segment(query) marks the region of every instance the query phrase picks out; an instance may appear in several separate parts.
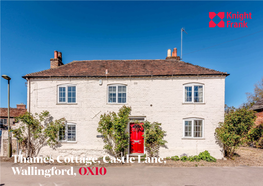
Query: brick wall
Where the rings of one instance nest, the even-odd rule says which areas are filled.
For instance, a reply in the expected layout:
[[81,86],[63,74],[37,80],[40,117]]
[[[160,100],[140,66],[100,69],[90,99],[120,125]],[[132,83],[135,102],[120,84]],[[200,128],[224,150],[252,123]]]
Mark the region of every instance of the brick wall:
[[[41,150],[40,155],[73,155],[102,156],[104,153],[103,146],[104,144],[101,138],[95,136],[99,134],[97,131],[98,122],[101,114],[113,111],[117,112],[123,104],[107,104],[107,86],[110,84],[123,84],[127,85],[127,105],[132,107],[131,116],[145,116],[148,121],[155,122],[162,122],[162,128],[168,133],[164,140],[168,141],[167,148],[160,149],[160,156],[163,157],[185,154],[194,155],[207,149],[212,155],[219,159],[223,157],[222,150],[215,138],[214,133],[218,123],[224,121],[225,87],[225,77],[213,77],[184,77],[162,78],[115,78],[103,79],[103,85],[99,85],[99,79],[90,79],[86,78],[72,79],[58,79],[46,80],[48,79],[31,80],[31,98],[30,107],[32,113],[39,113],[44,110],[48,110],[55,119],[65,117],[69,123],[76,123],[77,133],[77,143],[62,143],[60,147],[55,151],[48,147],[45,147]],[[183,139],[183,118],[188,118],[191,117],[204,118],[204,138],[200,140],[192,139]],[[200,83],[204,84],[204,99],[205,103],[199,104],[187,104],[183,103],[183,85],[186,83]],[[64,84],[74,84],[77,88],[77,103],[69,105],[57,103],[57,86]]]

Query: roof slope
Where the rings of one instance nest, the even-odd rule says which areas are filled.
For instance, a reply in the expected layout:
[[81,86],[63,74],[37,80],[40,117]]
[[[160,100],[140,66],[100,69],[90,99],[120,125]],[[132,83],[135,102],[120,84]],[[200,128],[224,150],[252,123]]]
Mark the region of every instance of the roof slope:
[[173,76],[182,75],[222,75],[226,76],[230,74],[222,72],[217,71],[195,65],[181,61],[168,59],[169,60],[101,60],[79,61],[74,61],[70,63],[55,68],[33,73],[25,75],[24,78],[29,77],[29,78],[40,77],[75,77],[106,77],[106,68],[108,71],[107,77],[117,77],[140,76],[164,76],[175,75]]
[[253,110],[258,110],[263,109],[263,98],[262,98],[256,102],[251,108]]
[[[27,110],[26,109],[10,108],[10,115],[11,119],[13,117],[17,117],[25,113],[26,113]],[[0,117],[8,117],[8,108],[0,108]]]

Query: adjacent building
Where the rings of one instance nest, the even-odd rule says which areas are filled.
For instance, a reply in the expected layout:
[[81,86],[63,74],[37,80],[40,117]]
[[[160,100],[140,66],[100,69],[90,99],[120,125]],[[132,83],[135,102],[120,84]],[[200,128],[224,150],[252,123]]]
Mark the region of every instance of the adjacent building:
[[[0,108],[0,156],[4,156],[7,155],[8,134],[8,108]],[[26,113],[27,109],[25,104],[21,103],[22,104],[17,104],[17,108],[10,108],[10,125],[11,129],[14,128],[16,128],[18,123],[17,123],[15,118],[25,113]],[[17,150],[17,142],[16,138],[12,138],[12,145],[14,152]]]

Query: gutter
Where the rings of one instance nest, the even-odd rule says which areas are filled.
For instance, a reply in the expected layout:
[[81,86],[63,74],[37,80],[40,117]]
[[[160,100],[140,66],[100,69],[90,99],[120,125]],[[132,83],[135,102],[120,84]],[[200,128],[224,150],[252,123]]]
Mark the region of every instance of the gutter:
[[[227,74],[220,73],[216,74],[187,74],[165,75],[137,75],[131,76],[133,75],[117,76],[107,76],[107,78],[113,78],[130,77],[160,77],[165,76],[163,77],[184,76],[226,76],[226,77],[230,75],[231,74]],[[33,78],[106,78],[106,76],[22,76],[22,78],[26,79]]]

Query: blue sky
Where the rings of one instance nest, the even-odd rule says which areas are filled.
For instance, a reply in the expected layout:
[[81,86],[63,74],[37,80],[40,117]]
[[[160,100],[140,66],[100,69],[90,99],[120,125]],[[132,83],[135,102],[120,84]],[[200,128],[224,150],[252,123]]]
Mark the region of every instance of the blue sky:
[[[177,47],[180,55],[180,30],[183,26],[188,33],[184,35],[183,60],[201,66],[230,73],[226,80],[226,105],[239,107],[246,99],[246,92],[253,92],[254,84],[261,80],[263,76],[263,18],[262,14],[263,2],[139,2],[36,2],[32,1],[20,2],[9,2],[1,1],[1,74],[8,74],[11,78],[11,107],[15,107],[19,103],[26,103],[26,81],[21,77],[26,74],[51,68],[49,59],[53,57],[54,50],[62,51],[64,64],[76,60],[111,59],[164,59],[167,53],[167,49]],[[252,19],[246,20],[249,28],[209,28],[208,24],[210,20],[208,16],[209,12],[237,12],[242,13],[247,12],[252,12]],[[1,78],[1,107],[7,107],[7,81]],[[216,17],[214,21],[220,21]],[[216,45],[215,47],[205,48]],[[238,38],[242,39],[232,40]]]

